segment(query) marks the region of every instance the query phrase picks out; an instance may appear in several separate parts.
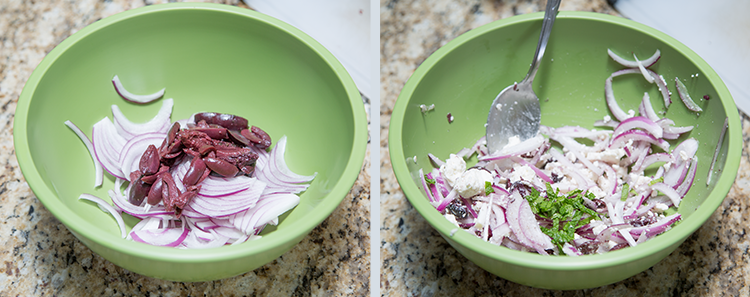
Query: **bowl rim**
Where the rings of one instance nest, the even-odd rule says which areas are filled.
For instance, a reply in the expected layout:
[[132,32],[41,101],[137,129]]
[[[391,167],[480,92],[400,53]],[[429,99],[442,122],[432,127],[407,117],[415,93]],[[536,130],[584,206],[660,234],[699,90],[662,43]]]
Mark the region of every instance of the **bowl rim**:
[[[274,251],[283,248],[287,250],[292,247],[291,242],[297,238],[296,244],[333,212],[349,192],[358,177],[364,162],[368,134],[366,114],[360,94],[352,78],[339,61],[320,43],[305,33],[293,26],[270,16],[249,9],[222,4],[208,3],[166,3],[137,8],[118,13],[94,22],[68,37],[47,54],[34,70],[25,85],[18,100],[13,126],[13,134],[15,154],[24,177],[35,195],[50,212],[77,236],[81,234],[95,243],[125,255],[161,262],[197,264],[232,260]],[[346,166],[337,182],[320,201],[315,210],[305,214],[300,220],[314,223],[302,228],[289,228],[284,232],[272,232],[255,241],[251,244],[229,245],[210,249],[179,249],[168,247],[159,247],[128,240],[118,240],[122,237],[94,228],[90,228],[90,224],[80,218],[71,211],[43,181],[30,154],[27,131],[28,111],[38,84],[47,71],[66,50],[96,31],[124,20],[136,18],[146,15],[175,11],[206,11],[246,18],[263,23],[295,39],[321,58],[333,71],[343,87],[350,103],[353,121],[353,142]]]
[[695,63],[710,81],[722,101],[725,112],[728,118],[726,164],[713,189],[702,205],[685,220],[657,238],[634,247],[601,254],[578,257],[552,257],[500,247],[484,241],[466,232],[457,232],[451,236],[451,232],[456,227],[447,220],[432,206],[413,180],[407,167],[402,142],[403,119],[411,96],[425,75],[445,56],[467,42],[497,28],[520,23],[539,21],[543,18],[543,12],[539,12],[515,16],[495,21],[471,30],[453,39],[433,53],[418,67],[406,82],[394,106],[390,121],[388,145],[392,167],[401,188],[410,203],[441,236],[486,257],[513,265],[535,269],[558,271],[576,271],[605,268],[652,256],[683,241],[703,224],[715,211],[722,202],[734,182],[738,170],[742,147],[741,126],[738,113],[731,95],[723,82],[712,68],[692,50],[677,40],[658,30],[625,18],[599,13],[575,11],[560,11],[557,17],[558,22],[570,19],[598,22],[629,28],[662,41]]

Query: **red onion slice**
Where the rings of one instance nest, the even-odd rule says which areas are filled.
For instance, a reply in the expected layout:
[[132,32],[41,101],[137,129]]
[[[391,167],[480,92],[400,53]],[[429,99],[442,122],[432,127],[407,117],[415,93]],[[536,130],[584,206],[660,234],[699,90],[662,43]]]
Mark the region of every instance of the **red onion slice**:
[[657,138],[661,138],[663,131],[662,127],[657,124],[653,121],[646,117],[640,116],[629,118],[621,122],[614,130],[613,134],[615,137],[621,134],[626,131],[634,129],[640,129],[645,131]]
[[157,132],[166,134],[171,126],[170,118],[173,106],[173,99],[169,98],[164,100],[161,107],[155,116],[150,120],[144,123],[137,124],[132,122],[122,113],[117,105],[111,105],[115,127],[117,128],[117,132],[125,138],[129,139],[143,133],[150,132]]
[[127,233],[124,222],[119,212],[111,205],[102,199],[96,196],[89,194],[84,193],[79,196],[79,200],[82,199],[94,202],[99,206],[99,208],[109,213],[113,216],[116,221],[121,233],[122,238],[126,238]]
[[165,92],[165,88],[162,89],[152,94],[142,95],[137,95],[132,93],[125,89],[117,75],[115,75],[112,80],[114,86],[117,93],[124,99],[131,102],[138,103],[142,104],[151,102],[162,97]]
[[95,167],[95,178],[94,187],[98,187],[102,185],[103,181],[103,171],[102,167],[100,163],[96,157],[95,149],[92,143],[82,130],[81,130],[74,124],[71,121],[67,120],[64,123],[77,135],[84,144],[88,151],[91,157]]
[[[218,197],[208,197],[199,194],[192,199],[189,204],[191,209],[196,212],[208,217],[224,217],[244,211],[256,205],[259,200],[266,185],[262,181],[254,180],[248,189],[229,195]],[[190,217],[193,212],[183,212],[183,215]]]
[[255,206],[249,209],[239,213],[231,215],[227,219],[237,228],[247,234],[252,234],[255,229],[261,227],[297,205],[300,200],[299,196],[292,194],[272,194],[261,197]]
[[654,83],[655,78],[648,72],[641,61],[639,60],[638,59],[634,53],[633,55],[635,60],[638,68],[646,80],[646,81],[650,83]]
[[[130,235],[134,241],[145,243],[152,245],[158,246],[175,247],[180,245],[188,235],[189,231],[184,222],[180,220],[179,227],[172,226],[172,220],[169,220],[168,226],[161,226],[157,228],[147,228],[131,231]],[[161,220],[154,218],[148,218],[138,223],[148,222],[150,220]]]
[[655,64],[660,58],[660,51],[658,48],[652,56],[640,62],[636,61],[631,61],[621,57],[613,52],[609,48],[607,51],[609,56],[616,62],[623,66],[631,68],[635,68],[639,67],[639,64],[647,68]]
[[650,187],[652,188],[652,189],[660,192],[664,194],[671,200],[675,207],[678,207],[682,199],[682,196],[671,186],[665,183],[656,183]]
[[121,151],[127,141],[127,140],[117,133],[115,128],[111,121],[107,118],[105,118],[93,125],[92,140],[96,156],[98,161],[105,170],[115,177],[120,179],[124,179],[126,175],[122,172],[119,160]]
[[687,88],[681,80],[677,77],[675,77],[675,81],[677,93],[680,98],[687,108],[692,111],[697,112],[703,112],[702,108],[695,103],[689,94]]
[[706,184],[707,186],[709,185],[711,181],[714,168],[719,153],[728,127],[728,116],[725,120],[724,124],[722,127],[719,138],[714,154],[711,164],[709,168]]
[[624,147],[629,140],[638,141],[645,141],[650,143],[656,145],[661,148],[665,151],[669,151],[669,143],[662,139],[658,139],[651,135],[645,132],[638,130],[630,130],[619,135],[613,138],[609,146],[611,148]]

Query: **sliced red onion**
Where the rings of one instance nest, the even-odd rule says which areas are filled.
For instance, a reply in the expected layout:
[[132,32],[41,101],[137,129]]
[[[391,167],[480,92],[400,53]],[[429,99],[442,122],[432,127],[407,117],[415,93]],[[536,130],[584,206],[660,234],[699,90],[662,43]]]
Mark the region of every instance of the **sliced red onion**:
[[651,186],[652,190],[656,190],[666,195],[672,202],[675,206],[676,207],[678,207],[680,202],[681,202],[682,196],[671,186],[665,183],[656,183]]
[[663,76],[659,75],[654,72],[650,70],[646,70],[655,78],[655,82],[663,98],[665,106],[665,108],[668,108],[672,101],[671,98],[671,93],[668,88],[666,82],[666,81]]
[[636,57],[635,52],[633,55],[635,60],[637,64],[637,67],[640,71],[646,80],[646,81],[650,83],[654,83],[655,78],[648,72],[641,61]]
[[697,157],[694,157],[690,165],[690,168],[684,180],[676,189],[676,190],[681,197],[684,197],[687,193],[693,184],[695,176],[697,169]]
[[636,57],[636,61],[631,61],[621,57],[617,55],[609,49],[607,51],[609,56],[616,62],[623,66],[631,68],[636,68],[640,65],[647,68],[655,64],[660,58],[660,51],[658,48],[652,56],[644,60],[639,62]]
[[630,117],[630,116],[621,109],[615,98],[612,86],[612,82],[613,78],[622,75],[626,74],[639,73],[639,69],[625,69],[614,72],[612,75],[605,80],[605,98],[608,106],[613,115],[618,121],[622,121]]
[[[255,206],[259,200],[266,185],[261,181],[255,180],[248,189],[229,195],[218,197],[207,197],[200,194],[194,197],[189,203],[191,210],[208,217],[220,217],[232,215],[246,210]],[[192,212],[183,212],[183,215],[191,217]],[[199,218],[204,216],[195,216]]]
[[[189,230],[182,221],[179,221],[181,226],[180,227],[170,226],[162,226],[158,228],[153,228],[135,230],[131,231],[130,235],[134,241],[145,243],[152,245],[158,246],[175,247],[181,244],[187,236],[189,232]],[[155,218],[148,218],[138,223],[150,220],[159,220]]]
[[124,179],[126,175],[122,172],[119,160],[121,151],[126,144],[127,140],[117,133],[115,128],[111,121],[107,118],[105,118],[93,125],[92,140],[96,156],[98,161],[105,170],[115,177],[120,179]]
[[714,154],[708,173],[706,184],[707,186],[710,184],[715,164],[719,154],[728,126],[728,116],[725,120],[724,124],[722,127],[719,138]]
[[173,106],[173,100],[170,98],[164,100],[160,109],[152,119],[145,123],[137,124],[132,122],[122,113],[117,105],[112,105],[111,109],[113,114],[114,122],[117,132],[125,138],[129,139],[143,133],[152,132],[156,132],[166,134],[171,126],[170,118]]
[[111,205],[102,199],[96,196],[89,194],[84,193],[79,196],[79,200],[82,199],[91,201],[97,204],[101,210],[105,210],[113,216],[116,221],[121,233],[122,238],[126,238],[127,233],[124,222],[119,212]]
[[613,138],[609,146],[611,148],[624,147],[629,140],[638,141],[645,141],[658,146],[665,151],[669,151],[669,143],[662,139],[658,139],[651,135],[645,132],[638,130],[630,130],[619,135]]
[[682,216],[678,213],[674,214],[661,219],[657,222],[653,224],[639,227],[635,227],[630,230],[631,235],[636,236],[640,236],[645,233],[649,238],[655,236],[664,232],[669,229],[672,224],[680,219]]
[[109,190],[108,194],[116,208],[135,217],[140,219],[148,217],[152,217],[162,219],[167,219],[173,216],[174,212],[166,211],[163,205],[150,206],[148,209],[144,207],[134,205],[128,201],[127,197],[121,194],[114,190]]
[[615,137],[629,130],[636,129],[640,129],[645,131],[657,138],[661,138],[663,130],[660,126],[653,121],[646,117],[640,116],[636,116],[622,121],[614,130],[613,134]]
[[649,166],[657,162],[674,162],[674,159],[672,155],[668,153],[653,153],[655,154],[650,154],[645,157],[639,167],[635,167],[634,166],[633,171],[642,171]]
[[112,80],[114,86],[117,93],[124,99],[131,102],[138,103],[142,103],[140,104],[151,102],[162,97],[165,92],[165,88],[162,89],[152,94],[144,95],[137,95],[130,92],[124,88],[118,76],[116,74]]
[[271,194],[263,196],[259,199],[255,206],[243,212],[231,215],[228,218],[231,223],[237,228],[241,230],[246,234],[251,234],[257,228],[269,222],[280,215],[293,208],[298,204],[300,199],[299,196],[292,194]]
[[653,122],[660,120],[660,117],[656,114],[655,110],[654,110],[650,100],[650,97],[647,92],[644,92],[644,95],[640,107],[639,105],[639,110],[640,114],[646,117],[652,121]]
[[103,171],[102,167],[100,163],[97,159],[94,147],[92,143],[82,130],[81,130],[74,124],[71,121],[67,120],[64,123],[79,137],[86,147],[91,157],[95,167],[95,179],[94,186],[97,187],[101,186],[103,182]]
[[677,77],[675,77],[675,81],[677,93],[680,98],[685,105],[688,109],[695,112],[699,112],[703,111],[701,107],[696,104],[690,96],[688,91],[686,87],[682,81]]
[[435,200],[429,187],[426,181],[424,173],[421,167],[419,170],[419,176],[422,186],[428,197],[427,197],[429,202],[434,202]]

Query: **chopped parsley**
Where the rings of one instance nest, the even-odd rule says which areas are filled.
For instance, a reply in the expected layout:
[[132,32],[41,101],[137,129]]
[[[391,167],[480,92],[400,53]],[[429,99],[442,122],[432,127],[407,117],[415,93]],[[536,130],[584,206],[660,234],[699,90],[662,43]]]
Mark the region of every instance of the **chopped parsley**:
[[621,201],[623,201],[623,202],[627,200],[629,192],[629,184],[625,183],[624,183],[622,187],[621,197]]
[[425,180],[427,184],[431,185],[436,183],[436,180],[431,178],[428,178],[426,174],[425,176]]
[[529,195],[525,197],[529,203],[533,213],[552,222],[551,227],[540,226],[541,230],[552,239],[552,242],[561,250],[564,243],[574,240],[575,230],[587,224],[593,219],[597,217],[597,213],[584,205],[583,197],[590,199],[595,199],[593,193],[585,192],[579,189],[572,191],[566,195],[560,195],[558,191],[552,188],[551,183],[546,183],[547,190],[544,194],[532,187]]
[[486,181],[485,184],[485,196],[488,196],[489,194],[494,192],[494,188],[492,188],[492,183],[488,181]]

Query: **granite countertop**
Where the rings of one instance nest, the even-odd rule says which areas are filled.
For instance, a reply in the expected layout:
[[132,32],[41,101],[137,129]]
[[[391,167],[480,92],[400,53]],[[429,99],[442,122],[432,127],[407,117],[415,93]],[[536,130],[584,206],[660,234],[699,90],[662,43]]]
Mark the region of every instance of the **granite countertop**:
[[[750,263],[748,255],[750,244],[746,236],[748,228],[750,185],[750,166],[747,155],[750,132],[750,118],[741,114],[745,142],[738,176],[727,197],[710,219],[669,256],[651,268],[628,279],[607,286],[579,291],[549,291],[519,285],[490,274],[467,260],[448,244],[417,212],[405,198],[393,173],[387,149],[388,126],[393,106],[402,87],[411,74],[432,52],[464,32],[497,19],[543,10],[545,1],[437,0],[381,0],[381,116],[380,120],[381,210],[381,243],[380,250],[382,261],[380,286],[383,296],[639,296],[643,295],[672,296],[707,296],[724,295],[737,296],[750,294]],[[560,10],[591,11],[615,15],[619,14],[604,0],[567,0],[562,2]]]
[[[363,169],[350,192],[335,211],[290,251],[268,264],[248,273],[217,281],[188,283],[172,282],[143,276],[118,267],[94,253],[71,234],[36,198],[23,178],[15,156],[12,137],[14,113],[19,96],[26,81],[43,57],[65,38],[97,20],[126,10],[167,1],[86,0],[44,1],[1,0],[0,5],[0,126],[0,162],[4,165],[0,170],[0,243],[0,296],[144,296],[148,295],[171,296],[362,296],[369,295],[370,272],[369,219],[369,156],[365,158]],[[240,0],[219,0],[215,2],[246,7]]]

